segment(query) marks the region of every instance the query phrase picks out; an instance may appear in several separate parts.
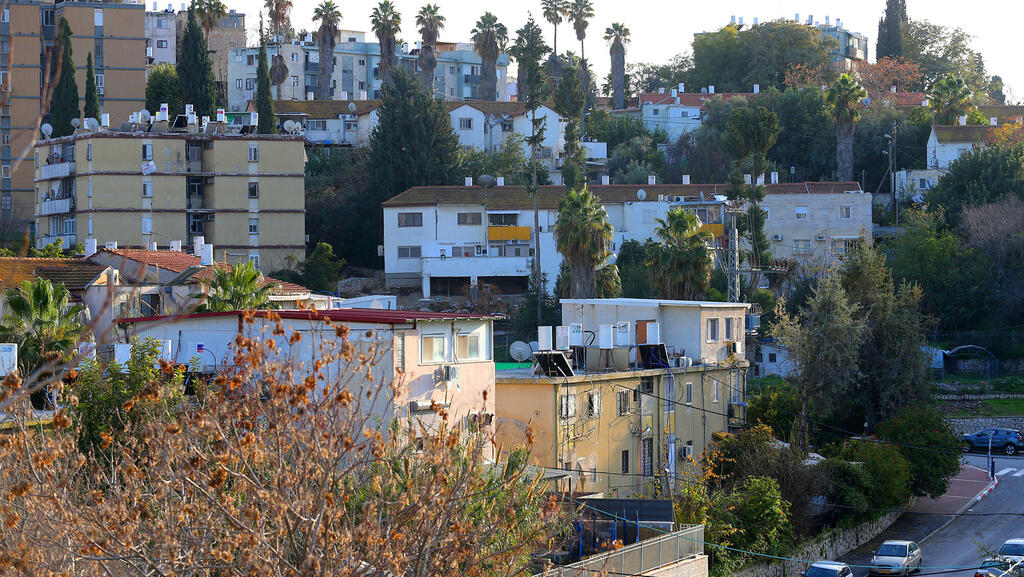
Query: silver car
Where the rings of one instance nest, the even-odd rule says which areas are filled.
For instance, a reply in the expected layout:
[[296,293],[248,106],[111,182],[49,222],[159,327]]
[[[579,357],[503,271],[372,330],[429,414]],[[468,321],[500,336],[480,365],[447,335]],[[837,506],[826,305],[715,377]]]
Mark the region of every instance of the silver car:
[[884,542],[872,556],[869,573],[879,575],[908,575],[912,572],[919,570],[923,564],[923,560],[920,548],[917,544],[911,541],[895,540],[890,540]]

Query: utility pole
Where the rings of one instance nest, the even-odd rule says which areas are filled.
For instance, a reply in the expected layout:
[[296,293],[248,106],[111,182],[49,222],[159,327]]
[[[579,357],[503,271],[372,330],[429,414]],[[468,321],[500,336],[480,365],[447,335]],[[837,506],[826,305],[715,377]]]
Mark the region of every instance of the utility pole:
[[896,190],[895,165],[895,151],[896,147],[895,142],[898,125],[894,120],[891,126],[890,134],[888,134],[890,148],[889,153],[890,190],[892,197],[894,214],[895,218],[895,225],[899,227],[899,214],[897,194]]
[[731,207],[727,210],[731,217],[731,228],[729,236],[729,242],[727,260],[727,284],[728,302],[740,302],[740,282],[739,257],[739,245],[737,219],[740,209]]

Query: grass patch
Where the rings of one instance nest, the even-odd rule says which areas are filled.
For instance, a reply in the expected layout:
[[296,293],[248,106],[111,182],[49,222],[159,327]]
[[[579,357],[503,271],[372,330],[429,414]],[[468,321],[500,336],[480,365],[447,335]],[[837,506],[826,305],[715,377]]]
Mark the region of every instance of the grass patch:
[[961,410],[948,415],[951,417],[959,418],[985,416],[1024,416],[1024,399],[1016,398],[1008,399],[987,399],[980,402],[974,410]]

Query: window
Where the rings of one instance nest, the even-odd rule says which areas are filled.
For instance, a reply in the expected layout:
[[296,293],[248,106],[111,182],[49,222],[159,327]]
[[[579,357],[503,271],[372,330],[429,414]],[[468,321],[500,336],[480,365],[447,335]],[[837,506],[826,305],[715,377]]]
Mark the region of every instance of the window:
[[306,124],[306,131],[326,131],[327,129],[326,120],[308,120]]
[[740,401],[740,394],[738,380],[738,374],[734,373],[730,373],[730,403],[734,404],[738,404]]
[[259,222],[258,218],[249,218],[248,223],[248,228],[249,234],[259,234]]
[[831,239],[831,252],[833,256],[841,257],[853,253],[856,249],[857,239]]
[[0,209],[5,210],[11,210],[12,206],[12,198],[9,194],[5,193],[0,199]]
[[161,29],[167,29],[168,27],[168,19],[162,18],[157,20],[157,27]]
[[629,474],[629,450],[621,450],[621,466],[622,474]]
[[712,402],[718,403],[720,398],[719,393],[720,384],[718,380],[714,380],[712,390],[713,395]]
[[619,390],[616,395],[617,399],[617,415],[622,416],[629,414],[631,407],[631,390]]
[[795,220],[806,220],[808,217],[808,210],[806,206],[797,206],[795,212]]
[[595,418],[601,416],[601,397],[599,391],[593,391],[586,394],[587,406],[587,418]]
[[[88,160],[92,160],[92,152],[91,143],[87,143],[86,158]],[[9,144],[9,136],[4,134],[4,140],[3,144]]]
[[248,66],[252,66],[256,63],[254,54],[247,54],[246,57],[246,62]]
[[243,84],[244,80],[240,78],[236,80],[236,89],[240,89],[239,90],[243,89]]
[[660,111],[659,109],[655,108],[653,108],[652,111],[652,115],[657,116],[659,115]]
[[5,165],[0,166],[0,178],[10,178],[11,167],[7,164],[3,164]]
[[706,341],[711,342],[715,342],[719,340],[719,318],[708,318],[707,321],[707,330]]
[[404,258],[421,258],[421,246],[398,246],[397,249],[397,258],[401,259]]
[[95,79],[96,87],[99,88],[103,88],[105,84],[104,83],[104,74],[102,73],[99,73],[95,74]]
[[725,341],[734,341],[734,318],[725,318]]
[[768,356],[768,362],[771,363],[776,363],[777,361],[777,354],[775,353],[769,353]]
[[559,396],[559,414],[562,419],[568,419],[576,416],[576,406],[577,404],[576,395],[570,394]]
[[141,220],[141,233],[144,235],[152,234],[152,217],[143,217]]
[[405,337],[404,333],[399,332],[395,334],[394,349],[394,353],[396,368],[405,371]]
[[480,225],[482,221],[480,213],[458,213],[457,218],[458,225]]
[[5,23],[10,21],[10,15],[9,8],[4,8],[2,12],[1,14],[0,12],[0,22],[5,22]]
[[248,198],[254,199],[259,197],[259,182],[248,182]]
[[518,214],[498,214],[492,213],[488,215],[489,226],[516,226],[518,222]]
[[168,48],[168,42],[165,40],[158,40],[157,43],[157,47],[160,48]]
[[142,144],[142,160],[153,160],[153,144]]
[[459,130],[472,130],[473,126],[473,118],[459,118]]
[[849,206],[839,206],[839,219],[851,219],[852,214],[852,208]]
[[482,359],[481,342],[481,334],[477,332],[458,334],[456,337],[456,352],[458,361],[473,360],[478,360]]
[[810,243],[810,239],[795,239],[793,242],[793,254],[808,254],[811,252]]
[[103,9],[94,9],[94,26],[98,27],[102,27],[104,25],[103,16]]
[[398,227],[423,227],[423,214],[418,212],[414,213],[398,213]]
[[361,66],[365,66],[365,59],[359,59],[358,61],[358,65]]
[[444,335],[423,335],[420,340],[421,342],[421,364],[445,362],[446,357],[446,339]]
[[674,379],[670,377],[667,381],[663,380],[664,384],[663,393],[663,410],[667,413],[671,413],[675,411],[676,400],[675,395],[675,384]]
[[641,380],[639,389],[640,393],[650,395],[654,394],[654,377],[641,377]]
[[298,86],[299,84],[299,80],[298,76],[292,74],[291,79],[291,86]]
[[513,132],[513,121],[510,119],[506,119],[501,122],[501,128],[503,132]]
[[245,90],[250,91],[255,90],[255,78],[246,78],[245,81]]
[[249,254],[248,257],[248,261],[252,263],[253,263],[254,267],[258,269],[259,269],[259,255],[257,254]]
[[248,148],[248,158],[249,162],[257,162],[259,159],[259,154],[258,145],[250,144]]
[[653,442],[653,437],[649,437],[641,440],[641,476],[653,476],[654,467],[653,458],[654,449]]
[[152,182],[143,182],[142,185],[142,193],[141,193],[143,197],[153,197],[152,186]]
[[693,400],[693,383],[686,383],[686,396],[685,401],[687,405],[692,404]]
[[54,10],[50,9],[41,11],[42,25],[45,26],[54,26]]
[[[290,55],[291,61],[292,62],[297,62],[297,53],[293,53]],[[311,57],[310,59],[311,63],[313,61]]]

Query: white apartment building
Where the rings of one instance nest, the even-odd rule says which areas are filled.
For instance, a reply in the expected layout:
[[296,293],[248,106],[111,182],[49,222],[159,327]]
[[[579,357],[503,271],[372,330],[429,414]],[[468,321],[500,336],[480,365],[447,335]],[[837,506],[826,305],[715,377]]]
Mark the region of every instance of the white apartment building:
[[[929,169],[947,170],[951,163],[967,152],[984,147],[987,135],[992,126],[986,125],[939,125],[933,126],[927,142],[927,163]],[[961,117],[962,122],[966,119]]]
[[[703,113],[706,103],[716,97],[727,99],[737,97],[750,97],[759,92],[758,86],[754,84],[754,93],[715,93],[714,85],[704,88],[701,93],[685,93],[685,84],[681,83],[667,92],[662,88],[656,93],[644,93],[639,96],[638,103],[641,118],[649,131],[664,130],[667,134],[670,142],[676,142],[681,135],[692,132],[701,126]],[[633,113],[627,110],[620,113]]]
[[[488,190],[476,186],[414,187],[383,203],[385,273],[388,286],[420,286],[425,297],[433,293],[462,294],[469,287],[481,283],[492,284],[509,294],[524,292],[535,253],[534,238],[539,234],[541,268],[552,284],[557,276],[561,258],[555,247],[553,228],[557,220],[558,202],[567,190],[561,186],[541,186],[537,195],[539,229],[534,228],[533,201],[524,187],[500,186]],[[862,191],[856,182],[838,183],[768,184],[762,206],[768,214],[766,229],[776,258],[796,259],[813,266],[826,266],[842,256],[859,237],[870,239],[872,227],[871,195]],[[652,185],[593,185],[589,189],[600,198],[614,228],[613,251],[628,239],[642,242],[654,237],[658,218],[663,218],[673,206],[696,212],[707,229],[724,245],[726,237],[725,185]]]

